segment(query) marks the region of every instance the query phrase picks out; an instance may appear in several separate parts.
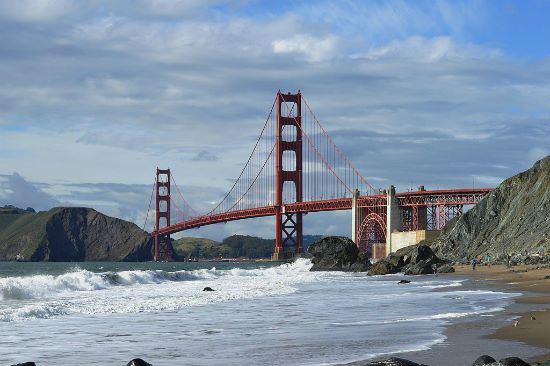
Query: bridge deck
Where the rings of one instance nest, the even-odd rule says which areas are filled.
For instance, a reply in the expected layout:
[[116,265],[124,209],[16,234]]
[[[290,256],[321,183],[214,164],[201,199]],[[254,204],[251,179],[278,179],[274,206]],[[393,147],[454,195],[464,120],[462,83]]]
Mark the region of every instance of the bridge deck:
[[[425,191],[405,192],[397,193],[396,196],[400,206],[441,205],[453,205],[476,204],[492,189],[481,188],[482,189],[476,189],[433,190]],[[244,219],[270,216],[274,216],[277,212],[277,208],[274,206],[267,206],[233,211],[217,214],[199,216],[159,229],[158,234],[163,235],[170,234],[203,226]],[[285,204],[283,208],[283,212],[292,213],[300,213],[345,210],[351,210],[352,206],[352,198],[336,198],[332,199],[304,202],[300,202]],[[372,196],[358,196],[359,207],[386,206],[386,194],[381,194]]]

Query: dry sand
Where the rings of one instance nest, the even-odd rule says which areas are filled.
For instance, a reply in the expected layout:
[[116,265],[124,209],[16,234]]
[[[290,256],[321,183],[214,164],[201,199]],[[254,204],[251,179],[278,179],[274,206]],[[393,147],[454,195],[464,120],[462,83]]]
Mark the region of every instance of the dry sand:
[[492,266],[478,266],[474,272],[470,266],[456,266],[456,275],[477,279],[484,280],[500,289],[523,292],[523,296],[516,298],[516,303],[535,305],[539,310],[530,311],[526,313],[512,313],[518,317],[519,324],[515,327],[513,323],[505,324],[487,338],[517,341],[531,345],[548,349],[548,354],[531,360],[533,361],[550,359],[550,268],[542,268],[536,265],[527,266],[523,265],[509,268],[503,265],[494,265]]

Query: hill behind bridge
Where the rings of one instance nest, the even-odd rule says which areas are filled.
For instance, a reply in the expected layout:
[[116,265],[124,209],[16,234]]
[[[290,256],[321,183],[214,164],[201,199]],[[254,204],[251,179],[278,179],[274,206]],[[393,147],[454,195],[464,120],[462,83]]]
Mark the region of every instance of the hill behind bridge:
[[[191,237],[184,237],[174,241],[174,248],[179,257],[186,258],[208,259],[227,258],[236,258],[243,257],[253,259],[261,259],[270,258],[273,252],[275,245],[275,239],[267,239],[255,236],[241,235],[232,235],[219,242],[210,239]],[[303,239],[304,251],[314,242],[322,237],[321,235],[304,235]]]
[[152,241],[150,236],[135,224],[116,218],[110,217],[90,208],[74,207],[58,207],[47,211],[35,213],[29,209],[25,210],[14,208],[0,210],[0,260],[41,261],[143,261],[152,259]]

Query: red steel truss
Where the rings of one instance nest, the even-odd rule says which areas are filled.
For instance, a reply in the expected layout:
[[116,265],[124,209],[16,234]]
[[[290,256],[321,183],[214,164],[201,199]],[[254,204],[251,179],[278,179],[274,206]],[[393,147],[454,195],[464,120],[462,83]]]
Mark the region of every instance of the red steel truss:
[[397,193],[396,196],[399,206],[419,206],[442,205],[472,205],[476,204],[488,193],[493,189],[480,188],[482,189],[466,189],[444,190],[433,190]]
[[431,190],[427,191],[405,192],[396,194],[398,205],[402,208],[403,226],[403,230],[407,231],[414,230],[441,230],[446,224],[446,223],[455,217],[462,215],[464,205],[476,205],[487,194],[492,190],[484,188],[482,189]]

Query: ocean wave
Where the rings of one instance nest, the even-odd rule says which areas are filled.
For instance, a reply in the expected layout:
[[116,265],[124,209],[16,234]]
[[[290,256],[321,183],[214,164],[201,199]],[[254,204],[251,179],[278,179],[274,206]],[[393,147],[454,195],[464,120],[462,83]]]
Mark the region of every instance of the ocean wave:
[[184,270],[171,272],[160,270],[141,270],[110,272],[92,272],[87,270],[76,268],[66,273],[57,276],[47,275],[40,275],[0,278],[0,300],[17,300],[49,298],[58,293],[73,292],[87,292],[107,289],[116,286],[127,286],[202,280],[213,280],[223,276],[250,277],[279,274],[284,274],[309,271],[311,264],[310,260],[301,259],[291,263],[271,268],[248,270],[236,268],[231,270],[201,269],[188,271]]
[[57,316],[69,314],[69,310],[61,304],[30,304],[19,307],[16,309],[6,309],[0,310],[0,321],[5,322],[22,321],[30,319],[46,319]]

